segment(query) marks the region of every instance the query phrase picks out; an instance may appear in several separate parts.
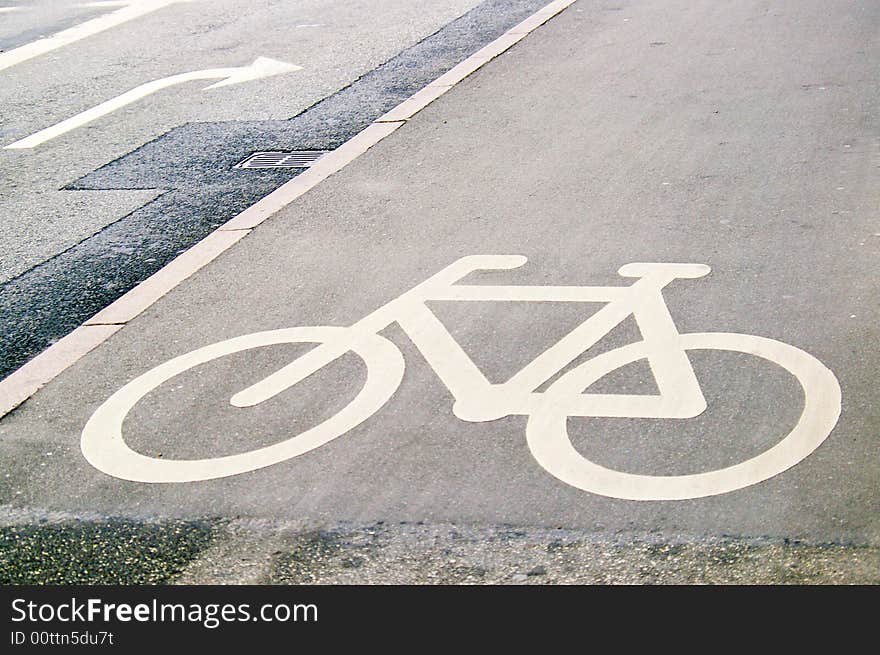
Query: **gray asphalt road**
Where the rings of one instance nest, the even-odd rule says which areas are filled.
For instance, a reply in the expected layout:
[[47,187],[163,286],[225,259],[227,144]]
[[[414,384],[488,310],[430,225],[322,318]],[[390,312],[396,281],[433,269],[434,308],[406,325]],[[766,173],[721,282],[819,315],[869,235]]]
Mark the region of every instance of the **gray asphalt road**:
[[[0,154],[5,181],[0,196],[0,378],[6,376],[230,218],[303,169],[243,170],[234,167],[254,152],[269,150],[332,150],[397,103],[539,7],[542,0],[487,0],[483,2],[437,2],[418,9],[406,3],[289,2],[285,3],[187,2],[144,0],[124,6],[71,7],[64,3],[19,6],[4,14],[18,30],[4,40],[0,64],[5,81],[0,102],[6,109],[0,129],[7,140]],[[21,57],[33,46],[21,24],[40,25],[37,46],[120,13],[141,12],[126,21],[35,57]],[[224,74],[199,72],[251,67],[262,57],[301,68],[210,89]],[[137,93],[130,103],[65,131],[46,135],[44,131],[130,93]],[[174,83],[159,89],[146,86],[170,79]],[[194,74],[197,80],[174,77]]]
[[[386,140],[270,220],[0,422],[3,459],[10,463],[0,494],[9,506],[139,517],[241,517],[307,528],[406,522],[573,530],[601,542],[624,539],[703,544],[730,538],[746,544],[810,544],[821,562],[824,543],[869,552],[871,563],[880,543],[876,393],[878,208],[878,10],[861,2],[833,2],[631,2],[612,7],[581,1],[448,93]],[[538,464],[527,446],[524,415],[473,424],[454,417],[452,396],[397,324],[382,331],[402,352],[407,363],[400,389],[381,410],[345,435],[299,457],[241,475],[190,483],[146,484],[112,478],[92,468],[79,453],[79,435],[92,413],[111,393],[151,367],[213,342],[252,332],[307,325],[349,326],[464,255],[521,254],[530,259],[520,270],[473,275],[474,284],[628,285],[615,271],[629,262],[690,262],[711,266],[708,277],[674,281],[663,294],[679,332],[734,332],[776,339],[813,355],[834,373],[842,391],[842,414],[830,436],[802,462],[768,480],[720,495],[682,500],[626,501],[567,485]],[[577,453],[609,469],[647,476],[695,474],[734,465],[771,448],[796,426],[807,401],[795,378],[765,359],[704,348],[689,356],[709,409],[693,419],[573,418],[566,423]],[[304,352],[300,345],[280,345],[230,356],[194,369],[157,389],[133,409],[124,426],[125,439],[137,452],[162,459],[194,459],[247,452],[313,425],[341,408],[364,384],[366,369],[350,354],[275,399],[246,410],[229,406],[228,397]],[[444,302],[429,305],[491,382],[502,382],[599,308],[597,304]],[[599,381],[590,392],[640,394],[657,389],[644,360]],[[595,347],[601,351],[640,339],[631,317]],[[870,562],[854,580],[877,581]],[[275,576],[300,579],[280,562]]]
[[[2,138],[5,146],[145,83],[189,71],[248,65],[260,55],[301,66],[303,70],[204,92],[211,81],[182,84],[151,95],[107,117],[30,150],[0,150],[5,187],[0,213],[3,217],[0,251],[4,252],[0,281],[6,281],[73,245],[140,206],[158,191],[84,192],[62,191],[63,187],[174,128],[189,122],[281,120],[291,117],[358,78],[472,8],[476,0],[434,2],[418,9],[410,3],[391,0],[379,3],[314,0],[290,3],[225,1],[215,2],[186,2],[174,4],[5,70],[0,95],[3,111]],[[81,8],[71,17],[71,2],[20,3],[21,9],[3,16],[28,34],[48,35],[95,16],[96,9]],[[22,38],[4,38],[0,44],[8,52]]]

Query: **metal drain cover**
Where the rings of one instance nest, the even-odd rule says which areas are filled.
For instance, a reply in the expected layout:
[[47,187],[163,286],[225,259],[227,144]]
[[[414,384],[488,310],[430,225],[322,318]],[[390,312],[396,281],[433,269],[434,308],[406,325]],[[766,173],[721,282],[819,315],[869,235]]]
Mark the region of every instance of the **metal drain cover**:
[[330,150],[310,150],[308,151],[282,151],[260,152],[254,153],[234,167],[240,169],[285,168],[305,168],[310,166]]

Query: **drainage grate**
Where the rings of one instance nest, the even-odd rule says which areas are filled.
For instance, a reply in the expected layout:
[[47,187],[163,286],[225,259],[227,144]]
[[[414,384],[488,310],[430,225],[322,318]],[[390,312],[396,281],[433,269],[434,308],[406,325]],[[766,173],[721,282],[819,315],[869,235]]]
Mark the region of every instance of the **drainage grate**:
[[233,168],[242,169],[267,168],[302,168],[309,167],[330,150],[312,150],[310,151],[288,151],[258,152],[251,155]]

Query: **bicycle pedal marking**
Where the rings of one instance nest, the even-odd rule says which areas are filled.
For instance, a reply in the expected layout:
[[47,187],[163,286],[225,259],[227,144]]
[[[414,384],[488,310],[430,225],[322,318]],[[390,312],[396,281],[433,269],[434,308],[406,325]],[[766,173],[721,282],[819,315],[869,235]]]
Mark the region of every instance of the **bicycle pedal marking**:
[[[468,285],[459,282],[477,270],[510,270],[527,263],[524,256],[464,256],[349,327],[297,327],[243,335],[197,349],[156,366],[123,386],[95,410],[82,431],[81,447],[84,457],[99,470],[125,480],[152,483],[189,482],[215,479],[257,470],[304,454],[348,432],[371,417],[391,398],[403,379],[405,363],[399,348],[378,333],[397,322],[452,394],[457,418],[478,423],[512,415],[527,416],[526,444],[537,462],[560,481],[590,493],[631,500],[683,500],[726,493],[767,480],[803,460],[825,440],[840,418],[841,390],[835,375],[817,359],[793,346],[763,337],[729,333],[678,333],[661,293],[672,280],[700,278],[710,272],[708,265],[681,263],[630,263],[618,269],[620,276],[637,279],[629,286],[591,286]],[[181,373],[224,356],[259,347],[296,342],[317,343],[317,347],[262,380],[236,393],[229,402],[237,408],[264,403],[351,351],[363,359],[368,373],[364,387],[344,409],[312,428],[274,444],[241,454],[194,460],[171,460],[147,457],[130,449],[122,436],[123,419],[144,396]],[[608,469],[580,455],[566,433],[568,417],[691,418],[705,411],[706,403],[686,351],[701,349],[728,351],[757,356],[781,366],[798,380],[804,392],[804,409],[794,429],[773,447],[736,465],[692,475],[664,476],[636,475]],[[491,384],[425,303],[438,300],[457,301],[603,302],[607,304],[503,383]],[[643,358],[649,362],[660,393],[652,396],[583,393],[591,384],[611,372]],[[562,375],[541,392],[535,391],[631,315],[635,317],[643,340],[594,356]]]

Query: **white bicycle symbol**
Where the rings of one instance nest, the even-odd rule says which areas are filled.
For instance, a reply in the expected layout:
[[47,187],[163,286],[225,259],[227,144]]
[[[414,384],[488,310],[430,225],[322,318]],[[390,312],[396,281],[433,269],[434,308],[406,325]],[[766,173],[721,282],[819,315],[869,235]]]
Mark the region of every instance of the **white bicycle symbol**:
[[[701,264],[631,263],[618,269],[621,276],[639,279],[630,286],[502,286],[455,284],[473,271],[514,269],[527,263],[524,256],[471,256],[462,258],[349,327],[298,327],[253,333],[209,345],[163,363],[124,385],[96,410],[83,429],[81,447],[85,458],[100,471],[125,480],[156,483],[208,480],[252,471],[304,454],[351,430],[374,414],[389,400],[401,383],[405,365],[400,349],[377,333],[395,322],[404,330],[455,398],[453,409],[458,418],[475,423],[513,415],[528,416],[526,432],[528,446],[535,459],[556,478],[579,489],[611,497],[636,500],[688,499],[730,492],[765,480],[790,468],[814,451],[832,431],[840,415],[841,393],[836,376],[819,361],[798,348],[768,338],[734,333],[678,333],[662,296],[662,289],[676,278],[699,278],[709,273],[709,267]],[[351,402],[332,417],[296,436],[249,452],[197,460],[169,460],[149,457],[131,450],[122,438],[122,424],[130,409],[147,394],[180,373],[225,355],[269,345],[295,342],[318,343],[316,347],[269,376],[234,395],[229,402],[238,407],[255,406],[298,383],[351,350],[364,360],[368,372],[365,385]],[[730,351],[760,356],[786,369],[801,383],[805,406],[795,428],[772,448],[733,466],[696,474],[669,476],[638,475],[607,469],[583,457],[571,444],[567,431],[567,417],[692,418],[706,410],[706,402],[685,351],[699,349]],[[424,303],[438,301],[524,301],[605,302],[605,306],[505,382],[492,385]],[[611,371],[645,358],[654,374],[660,395],[589,394],[583,391]],[[597,355],[562,375],[542,392],[535,391],[632,314],[635,318],[644,340]]]

